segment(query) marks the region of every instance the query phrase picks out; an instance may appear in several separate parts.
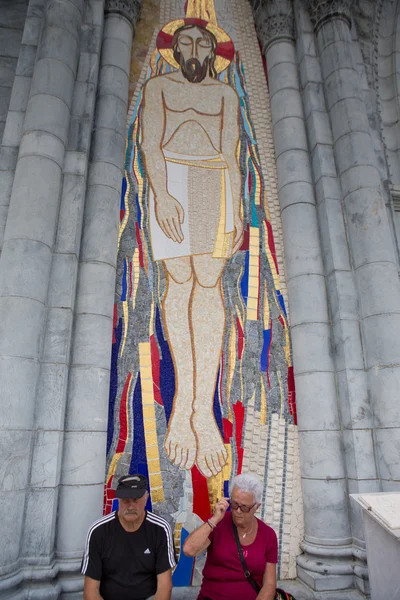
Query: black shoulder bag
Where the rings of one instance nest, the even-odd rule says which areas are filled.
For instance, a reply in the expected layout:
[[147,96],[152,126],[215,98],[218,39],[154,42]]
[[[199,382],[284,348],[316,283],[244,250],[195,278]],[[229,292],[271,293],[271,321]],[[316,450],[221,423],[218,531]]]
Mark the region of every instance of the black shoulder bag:
[[247,567],[244,557],[241,545],[239,539],[237,528],[235,524],[232,519],[232,525],[234,533],[235,540],[238,548],[239,556],[244,572],[245,577],[252,586],[257,593],[262,589],[256,581],[255,581]]
[[[261,588],[257,582],[255,581],[247,567],[244,557],[241,545],[239,539],[238,530],[232,519],[232,524],[234,535],[238,550],[239,556],[243,569],[245,577],[252,586],[258,594]],[[277,588],[276,591],[275,600],[295,600],[293,596],[283,590]]]

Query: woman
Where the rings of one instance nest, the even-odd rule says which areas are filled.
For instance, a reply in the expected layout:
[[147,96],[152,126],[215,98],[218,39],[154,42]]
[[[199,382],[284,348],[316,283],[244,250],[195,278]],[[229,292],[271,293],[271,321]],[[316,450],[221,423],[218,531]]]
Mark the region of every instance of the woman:
[[[262,486],[256,478],[250,475],[239,475],[233,479],[231,496],[230,500],[226,498],[220,499],[215,506],[212,517],[188,536],[184,544],[184,553],[188,556],[195,557],[207,549],[207,558],[203,573],[203,580],[198,600],[274,600],[276,588],[276,565],[278,557],[277,537],[273,529],[257,518],[255,514],[259,507],[262,495]],[[261,589],[258,593],[245,576],[234,532],[236,526],[244,559],[251,576]],[[227,512],[230,505],[231,511]]]

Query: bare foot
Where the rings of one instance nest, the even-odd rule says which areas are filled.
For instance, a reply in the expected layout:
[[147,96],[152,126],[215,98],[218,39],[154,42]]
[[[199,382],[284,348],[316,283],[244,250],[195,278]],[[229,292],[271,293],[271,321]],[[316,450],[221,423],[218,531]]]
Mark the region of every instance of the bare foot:
[[191,415],[191,411],[182,411],[174,409],[171,416],[164,442],[164,448],[171,462],[177,466],[184,469],[191,469],[194,465],[196,454],[196,438],[193,432],[190,420]]
[[214,417],[211,413],[194,413],[192,419],[193,430],[196,437],[197,443],[196,464],[200,472],[206,477],[210,477],[219,473],[227,462],[228,454],[222,439]]

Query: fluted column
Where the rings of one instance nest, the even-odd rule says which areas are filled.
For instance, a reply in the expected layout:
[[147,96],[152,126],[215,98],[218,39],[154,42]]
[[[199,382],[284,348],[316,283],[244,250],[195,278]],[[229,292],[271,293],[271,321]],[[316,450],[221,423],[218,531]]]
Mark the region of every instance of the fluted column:
[[0,172],[0,251],[3,242],[3,238],[11,195],[19,147],[23,131],[23,126],[30,90],[38,45],[43,24],[43,11],[47,0],[30,0],[27,11],[17,66],[14,79],[4,132],[1,143]]
[[32,432],[34,416],[34,402],[38,379],[45,320],[45,311],[58,215],[63,164],[70,120],[71,103],[77,67],[84,0],[47,0],[44,16],[45,21],[37,53],[22,132],[22,136],[8,213],[0,264],[0,410],[1,414],[0,451],[0,538],[2,542],[0,553],[0,575],[16,573],[20,565],[21,538],[28,479],[31,462]]
[[[60,574],[67,565],[56,561],[54,556],[60,479],[60,467],[62,460],[66,398],[79,255],[91,136],[93,125],[103,32],[104,0],[90,0],[90,10],[85,11],[82,29],[86,34],[81,38],[78,68],[73,93],[69,134],[63,169],[63,178],[57,232],[53,255],[48,294],[42,358],[36,396],[33,447],[30,474],[30,487],[27,498],[24,524],[23,551],[24,561],[32,570],[36,588],[40,585],[40,593],[44,594],[45,585],[54,586],[56,576],[60,587]],[[69,588],[73,582],[70,575],[67,579]]]
[[398,459],[398,450],[400,442],[400,408],[397,398],[400,381],[400,284],[397,270],[395,250],[381,188],[381,184],[366,109],[361,94],[359,73],[355,66],[353,42],[350,29],[350,16],[351,0],[330,3],[313,0],[308,4],[314,21],[322,69],[325,95],[332,126],[337,169],[340,176],[352,263],[356,276],[362,336],[368,380],[368,391],[373,414],[375,457],[382,490],[400,490],[400,463]]
[[[337,172],[330,119],[326,106],[325,95],[321,92],[323,81],[314,32],[307,6],[300,0],[295,0],[295,9],[297,40],[297,52],[303,101],[315,189],[332,329],[333,355],[335,363],[348,488],[349,493],[379,490],[374,453],[373,436],[373,420],[368,393],[367,375],[360,331],[359,305],[354,272],[352,266],[343,211],[343,197],[340,178]],[[365,546],[361,512],[350,503],[351,530],[353,539],[354,577],[355,586],[364,592],[368,590]]]
[[266,59],[269,82],[284,243],[296,388],[305,518],[305,540],[314,553],[303,555],[299,574],[314,590],[350,588],[352,582],[351,557],[338,551],[351,543],[342,438],[339,418],[326,288],[310,160],[298,74],[293,25],[293,10],[291,1],[263,1],[255,12],[256,25]]
[[113,312],[119,220],[119,208],[125,151],[129,72],[133,36],[140,5],[139,0],[116,1],[110,0],[106,3],[103,40],[95,120],[85,206],[78,279],[67,403],[64,450],[61,478],[60,507],[58,526],[57,553],[60,558],[80,561],[87,529],[92,521],[102,514],[105,473],[107,424]]

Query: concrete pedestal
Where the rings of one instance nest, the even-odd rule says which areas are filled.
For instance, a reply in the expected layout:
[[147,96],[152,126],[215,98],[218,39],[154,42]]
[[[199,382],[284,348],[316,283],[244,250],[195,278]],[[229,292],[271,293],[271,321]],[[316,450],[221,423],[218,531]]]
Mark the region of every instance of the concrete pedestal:
[[381,600],[385,598],[392,600],[400,600],[400,492],[393,493],[354,494],[350,497],[363,508],[364,531],[366,541],[369,578],[371,592],[371,600]]

